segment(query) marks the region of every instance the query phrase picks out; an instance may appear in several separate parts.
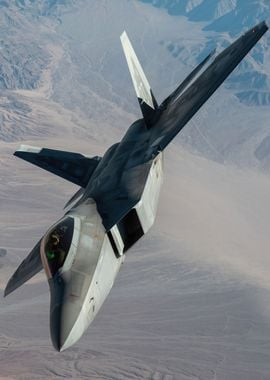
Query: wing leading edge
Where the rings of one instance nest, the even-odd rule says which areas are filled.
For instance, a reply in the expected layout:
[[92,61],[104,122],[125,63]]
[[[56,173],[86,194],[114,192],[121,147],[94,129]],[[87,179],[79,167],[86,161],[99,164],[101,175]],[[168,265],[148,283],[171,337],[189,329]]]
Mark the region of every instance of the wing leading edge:
[[156,153],[164,149],[181,130],[193,116],[217,89],[240,62],[265,33],[269,29],[265,22],[261,22],[244,34],[217,56],[213,62],[209,66],[184,92],[179,94],[177,90],[166,101],[166,108],[160,110],[160,115],[156,123],[152,129],[151,142],[152,148]]
[[11,293],[30,279],[43,269],[43,266],[41,261],[40,252],[40,240],[30,253],[22,262],[10,279],[5,289],[4,294],[5,297]]

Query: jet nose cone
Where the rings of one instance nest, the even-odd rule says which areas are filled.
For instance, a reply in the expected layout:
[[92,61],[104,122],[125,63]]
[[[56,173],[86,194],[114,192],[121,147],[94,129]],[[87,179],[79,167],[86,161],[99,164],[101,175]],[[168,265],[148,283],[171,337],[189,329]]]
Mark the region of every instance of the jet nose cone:
[[65,304],[60,306],[56,306],[51,312],[51,321],[50,325],[51,329],[51,339],[54,347],[57,351],[61,352],[66,349],[70,347],[78,341],[82,335],[85,329],[84,320],[79,316],[74,314],[72,308],[68,305]]
[[62,351],[68,348],[78,341],[85,330],[85,321],[84,314],[81,309],[81,305],[80,298],[72,298],[67,295],[67,288],[64,281],[59,278],[51,279],[50,287],[51,291],[51,301],[50,322],[51,338],[54,348],[58,351]]
[[75,343],[81,337],[83,330],[80,334],[80,329],[76,327],[76,318],[74,318],[74,314],[70,313],[70,310],[65,310],[67,309],[66,305],[56,305],[51,311],[51,322],[50,320],[51,337],[52,343],[55,349],[60,352],[68,348]]
[[51,311],[50,320],[50,325],[51,337],[52,343],[55,349],[60,352],[63,346],[62,339],[61,322],[62,308],[60,305],[56,305]]

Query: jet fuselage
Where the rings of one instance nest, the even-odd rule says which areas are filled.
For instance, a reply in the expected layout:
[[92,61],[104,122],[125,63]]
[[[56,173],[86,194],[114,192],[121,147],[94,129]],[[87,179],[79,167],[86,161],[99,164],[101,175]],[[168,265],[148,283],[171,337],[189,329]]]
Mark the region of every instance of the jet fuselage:
[[[141,160],[137,160],[136,151],[139,145],[133,130],[127,133],[123,140],[109,149],[104,155],[87,187],[83,198],[55,225],[45,235],[41,243],[41,254],[42,262],[48,277],[51,295],[50,320],[52,341],[56,350],[63,350],[69,347],[77,341],[93,320],[111,289],[125,256],[125,251],[129,248],[147,232],[154,223],[161,186],[163,179],[163,159],[161,153],[145,164]],[[132,200],[132,206],[128,213],[124,214],[122,219],[108,230],[104,226],[101,215],[98,210],[103,201],[101,194],[105,195],[105,202],[109,201],[106,196],[112,192],[119,186],[120,193]],[[136,171],[136,176],[140,177],[140,192],[138,192],[137,185],[133,189],[128,175],[123,182],[124,172],[132,168]],[[55,253],[57,263],[62,250],[63,258],[59,265],[54,263],[54,258],[50,259],[55,235],[60,236],[59,248]],[[133,151],[127,149],[127,144],[132,143]]]
[[199,72],[211,58],[215,52],[210,53],[170,95],[159,106],[156,100],[138,59],[125,32],[120,36],[135,90],[143,117],[132,124],[120,142],[110,147],[103,157],[90,157],[77,153],[22,145],[15,155],[71,182],[79,186],[79,191],[71,198],[66,207],[75,204],[62,219],[50,228],[16,270],[6,286],[5,295],[9,294],[19,287],[44,268],[48,278],[51,294],[51,337],[56,350],[64,350],[76,342],[94,318],[108,294],[124,259],[126,251],[136,243],[149,229],[154,223],[163,175],[163,151],[200,108],[217,89],[268,29],[264,21],[245,33],[216,57],[199,77]]

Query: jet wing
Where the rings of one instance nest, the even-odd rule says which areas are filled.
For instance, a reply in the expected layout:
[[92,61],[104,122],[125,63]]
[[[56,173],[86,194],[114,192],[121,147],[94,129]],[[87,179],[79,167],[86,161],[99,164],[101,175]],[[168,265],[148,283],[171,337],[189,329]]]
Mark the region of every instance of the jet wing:
[[39,272],[43,269],[43,267],[40,256],[40,240],[26,258],[20,265],[15,272],[8,282],[8,283],[5,289],[4,296],[8,295],[22,285]]
[[176,91],[176,96],[172,96],[164,109],[160,109],[160,115],[156,123],[151,130],[151,145],[154,153],[163,150],[180,131],[200,108],[217,89],[240,62],[264,34],[269,29],[265,22],[262,22],[247,32],[217,56],[210,66],[180,95]]
[[65,179],[81,187],[85,188],[91,176],[95,170],[101,159],[101,158],[97,156],[92,158],[87,157],[81,154],[77,153],[34,147],[23,145],[13,154],[16,156]]
[[215,53],[215,49],[211,51],[209,55],[198,65],[195,68],[185,79],[168,98],[165,99],[160,106],[161,109],[166,108],[169,103],[174,99],[175,99],[180,96],[183,92],[190,84],[201,70]]

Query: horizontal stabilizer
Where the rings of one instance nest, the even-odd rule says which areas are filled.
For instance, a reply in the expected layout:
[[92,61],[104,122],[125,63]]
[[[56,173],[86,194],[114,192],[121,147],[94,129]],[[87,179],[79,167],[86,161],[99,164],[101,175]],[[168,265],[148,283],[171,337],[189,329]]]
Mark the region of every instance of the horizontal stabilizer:
[[126,33],[127,32],[123,32],[120,38],[129,69],[131,76],[132,80],[142,113],[147,126],[150,127],[151,125],[151,121],[155,116],[157,107],[158,107],[157,103],[147,79],[136,55],[129,39]]
[[92,158],[89,158],[81,154],[77,153],[34,147],[23,145],[13,154],[37,166],[63,178],[81,187],[86,187],[87,184],[91,176],[102,158],[97,156]]
[[4,296],[8,295],[22,285],[39,272],[43,269],[43,268],[40,256],[40,240],[31,252],[26,258],[20,265],[15,272],[8,282],[4,292]]
[[160,113],[159,117],[152,129],[151,140],[152,154],[154,155],[163,150],[181,130],[201,107],[219,87],[229,75],[242,60],[265,33],[269,29],[265,22],[261,22],[244,34],[228,47],[220,53],[201,75],[179,96],[174,97]]
[[203,67],[210,59],[215,53],[216,49],[214,49],[201,63],[197,66],[196,67],[185,79],[176,89],[171,95],[164,100],[160,106],[160,108],[166,108],[169,103],[174,100],[181,95],[182,92],[190,85],[192,81]]

